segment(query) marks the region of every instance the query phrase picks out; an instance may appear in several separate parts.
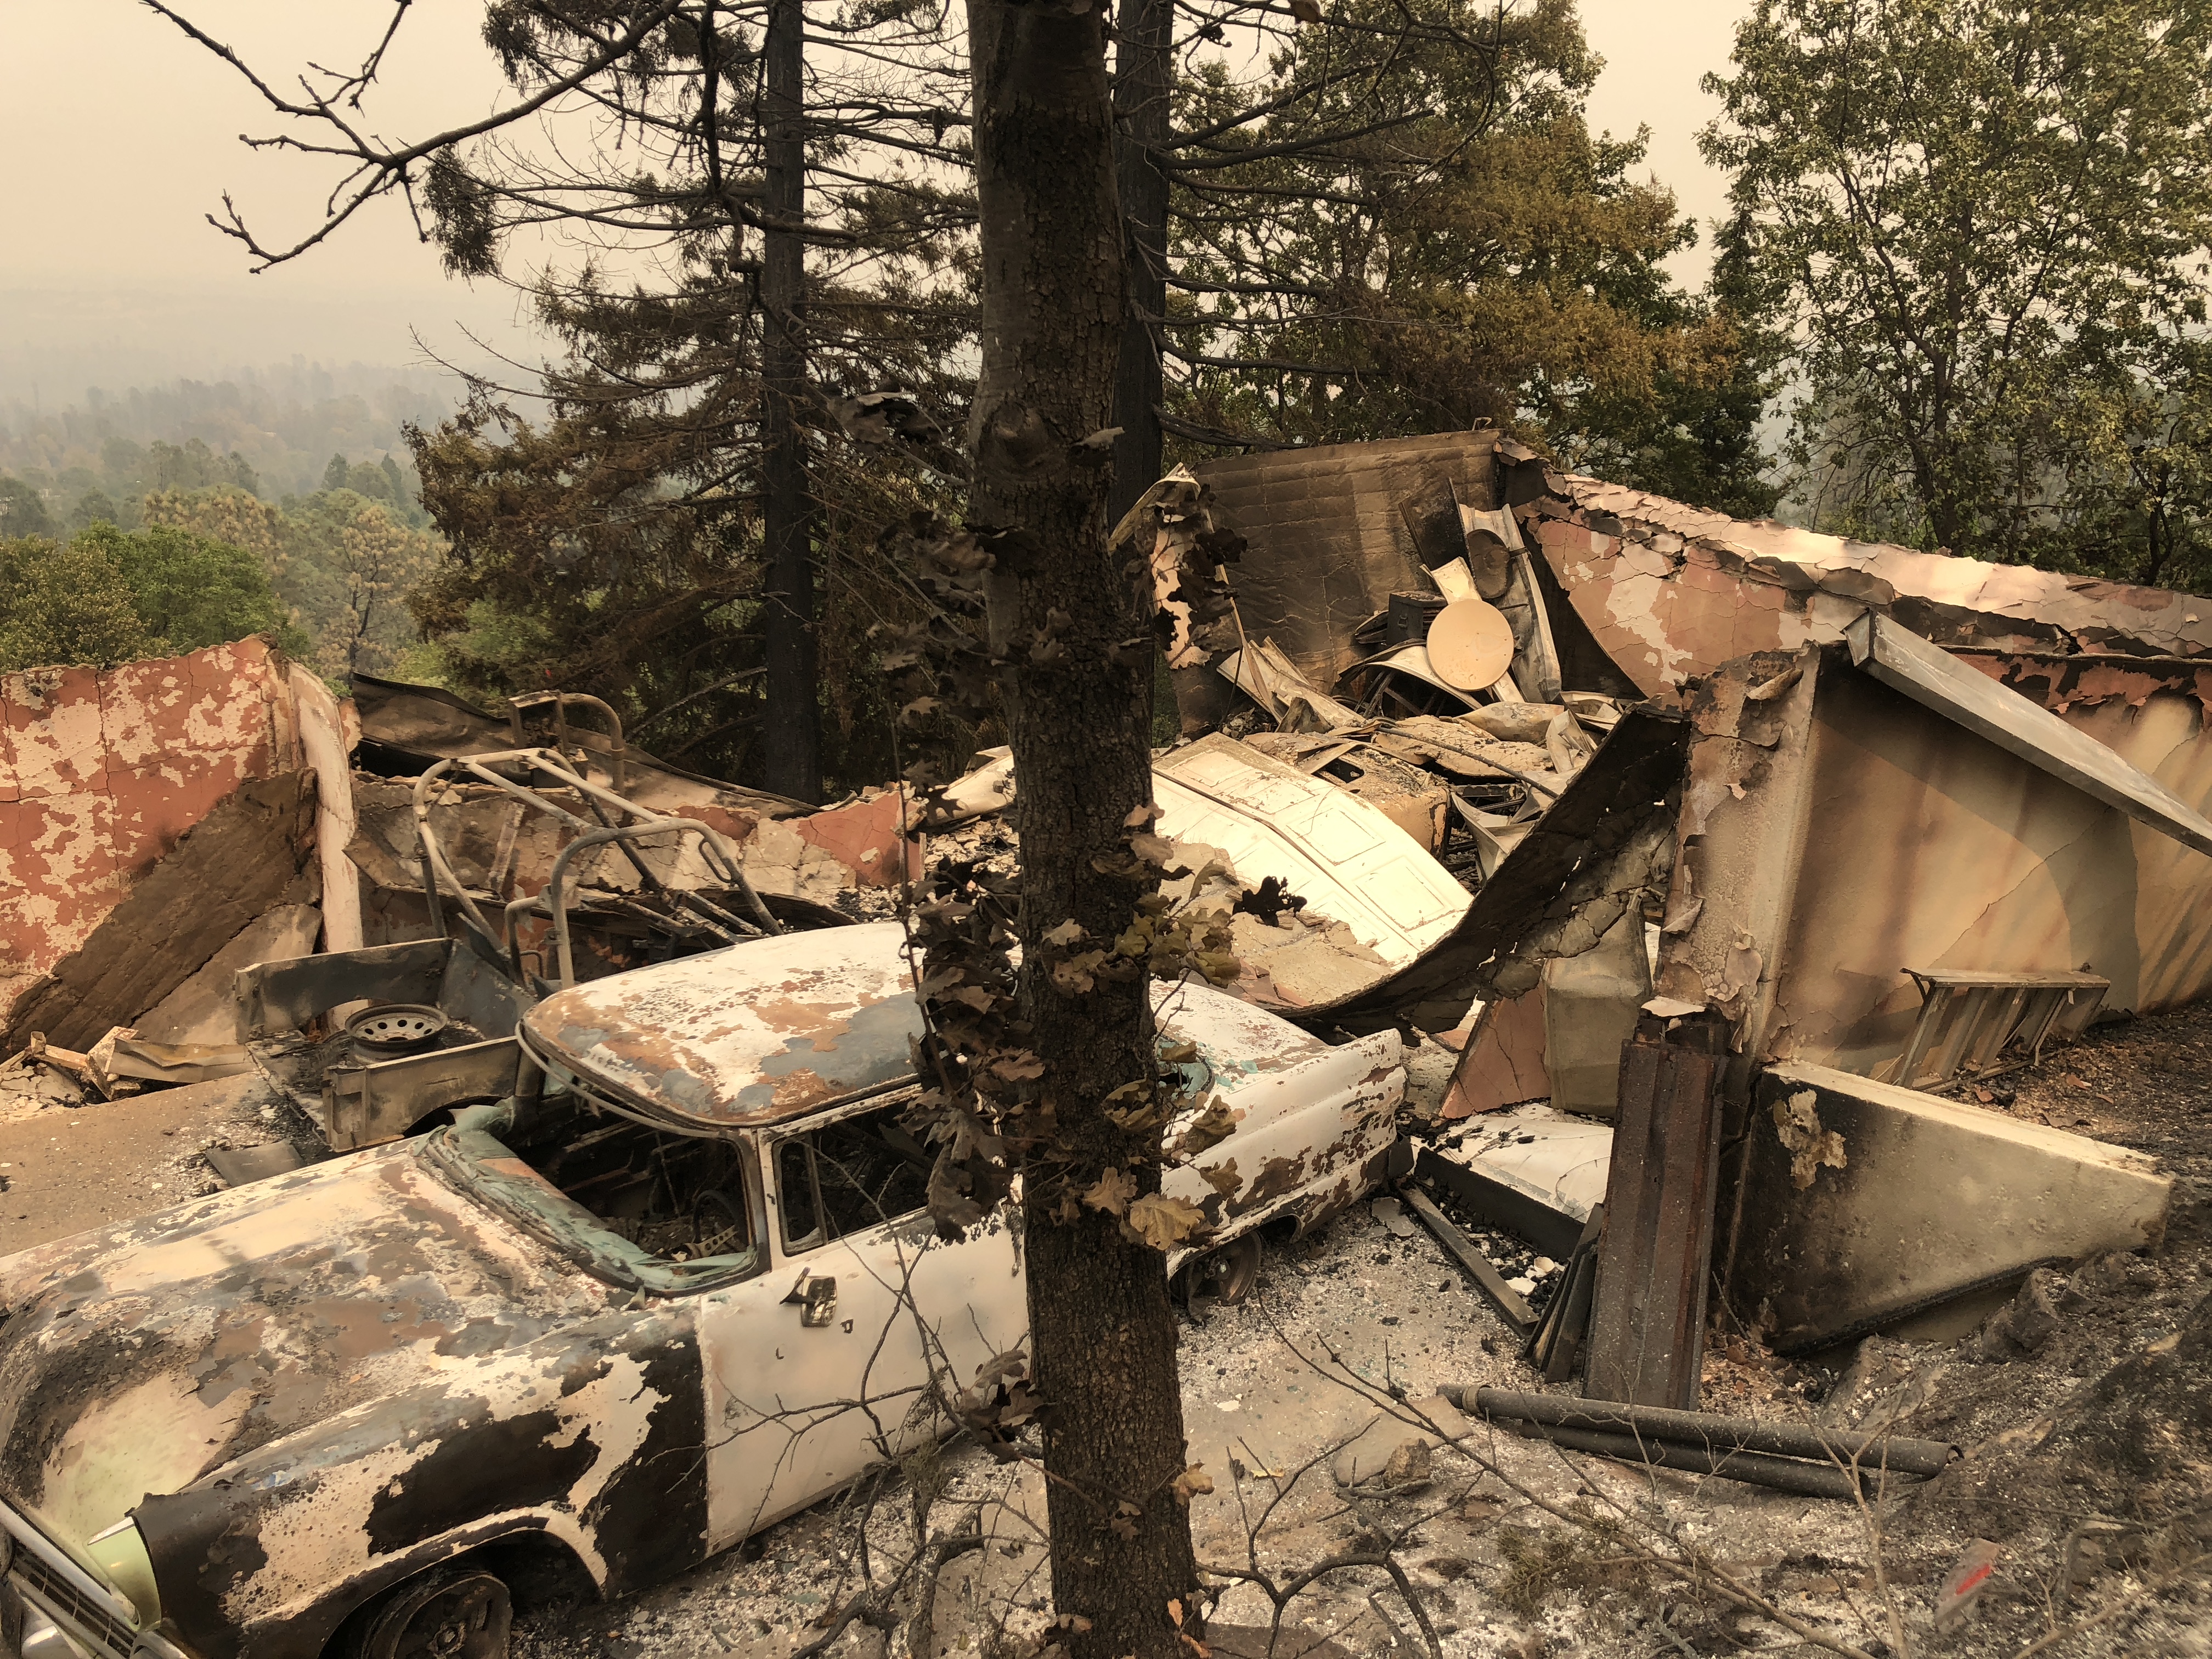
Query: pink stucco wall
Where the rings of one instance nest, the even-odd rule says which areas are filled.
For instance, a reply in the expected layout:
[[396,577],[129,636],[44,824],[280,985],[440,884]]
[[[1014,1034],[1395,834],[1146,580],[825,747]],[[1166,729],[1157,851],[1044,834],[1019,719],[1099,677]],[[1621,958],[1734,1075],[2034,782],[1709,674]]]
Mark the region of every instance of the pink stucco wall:
[[134,662],[109,670],[41,668],[0,676],[0,1005],[83,941],[135,882],[215,805],[244,781],[299,768],[302,762],[286,660],[263,640],[252,638],[176,657]]

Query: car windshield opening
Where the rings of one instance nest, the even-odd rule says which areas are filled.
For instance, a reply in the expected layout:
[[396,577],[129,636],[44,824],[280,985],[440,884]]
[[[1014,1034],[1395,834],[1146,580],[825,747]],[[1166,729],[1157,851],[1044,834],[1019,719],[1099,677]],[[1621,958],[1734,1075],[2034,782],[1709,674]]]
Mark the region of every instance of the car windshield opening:
[[672,1291],[740,1275],[759,1260],[746,1153],[735,1139],[671,1133],[589,1105],[573,1094],[556,1093],[523,1111],[512,1100],[459,1114],[451,1129],[431,1137],[431,1156],[481,1197],[606,1278],[653,1290]]

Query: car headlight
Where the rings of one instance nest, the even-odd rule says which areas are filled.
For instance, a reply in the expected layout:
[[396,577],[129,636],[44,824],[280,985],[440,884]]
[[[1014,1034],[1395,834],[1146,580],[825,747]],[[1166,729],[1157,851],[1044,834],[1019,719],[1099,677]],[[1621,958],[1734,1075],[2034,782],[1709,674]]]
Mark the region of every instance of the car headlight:
[[127,1516],[88,1540],[84,1550],[108,1582],[136,1610],[141,1628],[155,1624],[161,1617],[158,1591],[149,1553],[135,1521]]

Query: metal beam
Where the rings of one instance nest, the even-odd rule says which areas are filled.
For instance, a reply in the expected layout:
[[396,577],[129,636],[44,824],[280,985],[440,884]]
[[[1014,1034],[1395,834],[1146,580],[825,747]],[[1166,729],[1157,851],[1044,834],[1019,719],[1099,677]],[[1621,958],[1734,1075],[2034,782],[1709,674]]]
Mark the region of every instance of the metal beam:
[[1850,624],[1845,633],[1855,665],[1869,676],[2136,820],[2208,855],[2212,855],[2212,823],[2112,750],[2038,704],[1954,659],[1948,653],[1887,618],[1868,611]]

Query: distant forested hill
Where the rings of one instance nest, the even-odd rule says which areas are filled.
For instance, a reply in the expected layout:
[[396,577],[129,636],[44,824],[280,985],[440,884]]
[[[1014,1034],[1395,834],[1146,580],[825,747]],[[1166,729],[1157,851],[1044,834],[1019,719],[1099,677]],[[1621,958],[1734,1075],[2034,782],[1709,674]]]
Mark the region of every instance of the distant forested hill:
[[[443,544],[430,532],[401,428],[410,421],[432,427],[453,411],[459,383],[422,371],[294,366],[209,382],[185,380],[110,395],[96,389],[62,409],[0,404],[0,668],[52,661],[106,661],[270,628],[336,683],[358,672],[392,672],[417,638],[406,598],[433,568]],[[230,598],[216,604],[199,592],[211,583]]]
[[[21,398],[0,404],[0,469],[36,489],[55,523],[66,524],[87,491],[100,490],[121,511],[149,492],[238,484],[271,501],[325,489],[332,456],[344,456],[350,467],[380,470],[387,454],[405,477],[407,502],[415,500],[413,469],[399,433],[404,422],[434,425],[456,407],[461,390],[453,377],[428,369],[350,366],[336,368],[298,362],[209,380],[182,380],[118,391],[93,388],[63,407],[48,399],[40,410]],[[349,479],[347,486],[374,495],[364,471]]]

